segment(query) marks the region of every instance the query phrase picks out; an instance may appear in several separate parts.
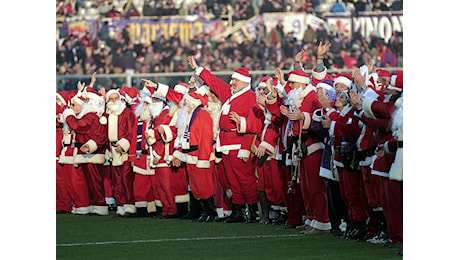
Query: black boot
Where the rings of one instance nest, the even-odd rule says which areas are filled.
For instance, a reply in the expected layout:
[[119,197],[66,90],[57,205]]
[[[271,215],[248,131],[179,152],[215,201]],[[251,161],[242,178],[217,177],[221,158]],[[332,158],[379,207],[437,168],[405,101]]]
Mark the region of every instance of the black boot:
[[144,217],[149,217],[149,215],[147,211],[147,207],[137,207],[136,209],[136,213],[132,214],[129,215],[129,218]]
[[208,215],[207,202],[206,200],[199,199],[198,201],[200,208],[200,215],[198,219],[192,221],[200,222],[204,222],[208,219]]
[[265,191],[260,191],[258,192],[259,202],[261,207],[261,211],[262,213],[260,218],[259,223],[266,224],[270,223],[269,222],[269,216],[270,204],[267,198],[266,193]]
[[243,205],[237,204],[232,204],[231,209],[232,207],[232,212],[230,216],[225,220],[225,223],[232,223],[241,222],[245,222],[245,220],[244,215],[242,211]]
[[247,220],[246,223],[257,223],[259,220],[259,215],[258,204],[256,203],[252,203],[254,204],[248,204],[248,209],[249,215]]
[[206,222],[212,222],[216,221],[218,216],[217,215],[215,203],[214,198],[212,195],[210,198],[206,199],[205,203],[206,209],[206,210],[208,217],[206,220]]
[[178,218],[182,218],[181,219],[185,216],[187,216],[189,211],[188,206],[188,202],[183,202],[181,203],[176,203],[177,211]]
[[157,206],[156,208],[157,210],[155,216],[156,219],[162,219],[166,218],[162,215],[162,211],[163,207]]
[[200,208],[200,204],[197,199],[193,196],[192,192],[189,192],[190,201],[189,202],[189,206],[188,219],[193,220],[195,220],[199,218],[201,214]]

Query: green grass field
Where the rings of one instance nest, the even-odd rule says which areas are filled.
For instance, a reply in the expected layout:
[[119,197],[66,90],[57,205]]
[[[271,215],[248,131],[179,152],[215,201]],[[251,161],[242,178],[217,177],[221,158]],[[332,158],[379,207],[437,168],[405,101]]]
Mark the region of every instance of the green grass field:
[[90,216],[56,215],[56,259],[403,259],[395,254],[399,249],[386,247],[363,242],[349,241],[338,238],[330,234],[309,237],[300,234],[298,230],[269,225],[237,223],[230,224],[220,223],[195,223],[188,220],[170,219],[135,218],[113,218],[109,216]]

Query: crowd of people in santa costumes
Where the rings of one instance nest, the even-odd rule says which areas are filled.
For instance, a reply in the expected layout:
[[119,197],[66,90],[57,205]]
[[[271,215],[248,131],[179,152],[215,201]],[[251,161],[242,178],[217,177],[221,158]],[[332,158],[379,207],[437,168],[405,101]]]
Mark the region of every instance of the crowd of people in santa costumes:
[[[95,73],[89,86],[79,83],[76,90],[56,92],[56,145],[57,151],[56,176],[57,192],[56,211],[77,214],[108,215],[112,196],[117,204],[115,217],[136,217],[179,218],[202,222],[222,221],[226,223],[245,222],[249,223],[282,224],[287,228],[296,228],[303,234],[311,236],[329,233],[348,239],[395,245],[403,245],[402,227],[403,71],[390,72],[375,68],[372,63],[365,64],[352,73],[329,74],[322,60],[332,44],[320,43],[317,50],[317,64],[310,74],[302,69],[304,50],[297,53],[293,70],[286,77],[279,68],[274,71],[274,77],[267,75],[252,89],[250,72],[244,67],[234,70],[229,83],[217,77],[208,69],[199,65],[193,56],[188,56],[188,63],[193,72],[187,84],[181,83],[171,87],[162,83],[144,79],[144,88],[139,91],[133,87],[94,91]],[[110,176],[104,177],[103,163],[109,166]]]

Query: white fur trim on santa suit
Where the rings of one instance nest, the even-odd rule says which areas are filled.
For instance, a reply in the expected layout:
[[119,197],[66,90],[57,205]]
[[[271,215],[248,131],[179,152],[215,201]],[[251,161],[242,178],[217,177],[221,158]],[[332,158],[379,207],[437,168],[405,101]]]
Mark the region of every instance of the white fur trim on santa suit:
[[104,164],[106,160],[105,158],[105,154],[78,154],[78,148],[73,150],[74,154],[73,152],[74,163],[77,164],[87,163],[100,164]]
[[128,160],[128,153],[124,152],[124,153],[117,152],[115,147],[112,146],[112,152],[111,150],[112,156],[112,166],[120,166],[125,162]]
[[117,209],[116,214],[122,215],[122,217],[125,213],[124,208],[123,206],[117,206]]
[[175,198],[175,203],[182,203],[190,201],[189,195],[187,194],[185,195],[176,195]]
[[315,79],[320,80],[324,79],[327,74],[327,69],[324,65],[324,67],[323,71],[319,72],[316,72],[316,68],[313,68],[312,71],[312,75]]
[[155,206],[158,207],[163,207],[163,205],[161,201],[159,200],[155,200]]
[[268,94],[270,95],[266,95],[265,102],[266,100],[266,104],[270,104],[271,105],[276,103],[277,101],[277,97],[276,97],[272,99],[267,98],[272,94]]
[[84,144],[89,146],[89,153],[92,153],[96,151],[98,147],[97,146],[96,142],[93,140],[91,139],[89,140]]
[[155,158],[160,160],[161,158],[161,157],[154,149],[152,152],[152,156],[156,157]]
[[62,117],[65,123],[67,117],[71,115],[76,116],[74,111],[72,109],[69,108],[65,109],[62,113]]
[[308,77],[302,76],[292,73],[289,76],[288,81],[300,83],[308,84],[310,83],[310,79]]
[[196,165],[197,168],[206,168],[206,169],[210,168],[210,161],[204,160],[197,160]]
[[333,86],[335,87],[337,83],[341,83],[345,85],[349,88],[351,87],[352,81],[349,79],[343,76],[340,76],[334,79],[334,81]]
[[267,149],[266,150],[271,154],[274,154],[276,152],[276,148],[267,142],[266,141],[262,141],[259,145],[259,147],[263,147]]
[[153,145],[156,142],[155,133],[153,129],[148,129],[146,132],[146,133],[148,136],[147,140],[145,141],[147,141],[149,145]]
[[173,153],[173,157],[177,158],[178,159],[183,162],[185,162],[186,161],[185,154],[184,154],[180,151],[179,150],[175,150]]
[[249,150],[241,149],[238,151],[237,158],[249,158],[250,156],[250,152]]
[[59,98],[59,99],[63,105],[67,105],[67,103],[60,93],[56,93],[56,97]]
[[331,228],[331,223],[329,222],[325,223],[317,221],[318,220],[313,220],[311,224],[311,227],[316,228],[316,229],[324,231],[332,229]]
[[234,78],[247,83],[251,83],[251,77],[246,76],[236,72],[235,70],[231,76],[231,78]]
[[204,68],[200,66],[201,67],[197,67],[195,70],[195,75],[199,76],[204,69]]
[[204,85],[201,86],[194,92],[201,95],[203,95],[201,96],[208,95],[209,91],[208,87]]
[[311,118],[310,113],[306,112],[302,112],[302,113],[304,116],[305,117],[303,121],[302,129],[308,129],[310,127],[311,123]]
[[188,92],[188,88],[179,84],[178,84],[174,86],[174,91],[179,92],[177,93],[186,94],[184,93]]
[[159,125],[159,127],[163,128],[164,132],[163,136],[162,134],[161,136],[164,142],[171,142],[173,139],[173,134],[171,129],[169,125]]
[[106,93],[105,97],[105,101],[108,102],[109,97],[113,94],[115,93],[118,94],[119,98],[121,96],[118,90],[119,89],[111,89]]
[[88,207],[77,207],[79,208],[72,207],[72,209],[71,213],[77,215],[85,215],[91,213],[91,212],[93,208],[90,206],[86,206]]
[[396,152],[395,158],[391,166],[389,173],[389,178],[393,180],[399,181],[403,181],[403,148],[398,148]]
[[132,214],[136,213],[137,209],[136,208],[133,204],[125,204],[123,205],[125,213],[132,213]]
[[93,208],[92,212],[90,212],[98,215],[109,215],[108,208],[108,206],[94,206],[96,205],[92,206]]
[[237,132],[240,133],[246,133],[247,129],[247,122],[245,117],[240,117],[240,122],[241,120],[240,124],[237,124]]
[[362,108],[364,112],[365,116],[371,119],[376,119],[376,117],[373,112],[371,107],[373,102],[376,100],[371,98],[366,97],[363,101]]
[[324,178],[330,179],[331,180],[338,181],[338,175],[336,174],[332,174],[334,173],[330,170],[326,168],[322,167],[320,167],[319,175]]
[[121,146],[122,147],[124,152],[127,152],[130,146],[130,142],[127,139],[123,138],[119,140],[118,139],[117,145]]
[[140,208],[147,207],[148,203],[147,201],[136,201],[134,205],[138,208]]
[[166,97],[167,94],[170,89],[169,86],[162,83],[158,83],[158,87],[156,93],[156,95],[162,97]]

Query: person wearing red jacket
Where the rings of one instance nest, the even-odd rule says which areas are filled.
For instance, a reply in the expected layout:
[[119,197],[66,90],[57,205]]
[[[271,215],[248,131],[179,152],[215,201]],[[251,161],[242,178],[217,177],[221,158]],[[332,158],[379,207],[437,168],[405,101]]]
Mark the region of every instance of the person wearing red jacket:
[[128,217],[136,212],[133,190],[134,175],[132,167],[128,159],[129,150],[132,139],[135,122],[135,117],[134,112],[127,108],[125,102],[122,101],[120,93],[117,89],[112,89],[107,92],[105,96],[107,104],[108,124],[108,138],[112,161],[113,189],[113,193],[114,197],[117,202],[117,210],[114,217]]
[[[74,131],[70,129],[68,125],[64,123],[63,131],[62,146],[59,162],[62,166],[66,176],[66,185],[69,192],[72,203],[72,214],[81,215],[85,215],[91,213],[91,206],[88,189],[82,168],[80,165],[74,163],[73,154],[74,156],[75,137],[76,135]],[[69,100],[71,108],[74,110],[77,117],[81,111],[84,100],[80,95],[82,93],[75,91],[67,91],[67,93],[71,99]]]
[[251,153],[247,150],[241,149],[243,144],[248,142],[251,143],[255,135],[251,134],[241,134],[236,131],[236,125],[230,118],[231,112],[235,112],[242,117],[247,117],[251,109],[257,105],[256,97],[250,86],[251,78],[247,68],[239,68],[231,76],[232,80],[231,85],[218,78],[202,66],[198,66],[194,58],[189,55],[188,60],[189,65],[204,82],[219,98],[223,102],[221,115],[219,123],[220,131],[216,141],[216,152],[222,152],[222,162],[226,177],[230,185],[230,189],[232,204],[232,214],[226,219],[226,223],[244,222],[245,218],[242,210],[247,203],[249,205],[258,203],[258,196],[256,188],[255,164],[250,159]]
[[267,107],[271,113],[279,117],[285,117],[282,136],[284,145],[287,149],[287,163],[291,163],[297,171],[300,179],[302,195],[304,200],[307,219],[310,219],[310,225],[311,229],[304,233],[310,235],[317,235],[329,233],[331,226],[328,215],[328,206],[326,190],[324,179],[318,175],[321,163],[322,152],[324,145],[320,137],[315,134],[311,127],[311,121],[314,111],[321,108],[317,94],[310,82],[309,76],[302,70],[297,69],[290,72],[288,78],[290,90],[283,106],[279,107],[277,104],[277,93],[271,90],[270,95],[267,95]]
[[66,213],[70,213],[72,209],[71,206],[71,197],[68,188],[68,181],[67,174],[65,168],[63,164],[59,162],[60,157],[62,153],[63,143],[64,129],[64,125],[62,119],[62,112],[69,106],[70,100],[69,93],[66,91],[56,92],[56,214]]
[[63,118],[66,123],[75,133],[74,163],[79,164],[82,169],[87,184],[90,197],[91,211],[91,215],[108,215],[108,207],[105,202],[105,196],[102,175],[103,177],[102,168],[105,161],[105,151],[107,147],[107,118],[103,116],[104,110],[104,98],[98,92],[94,91],[90,85],[84,89],[82,94],[86,102],[82,104],[82,110],[78,117],[72,109],[66,109],[63,113]]

